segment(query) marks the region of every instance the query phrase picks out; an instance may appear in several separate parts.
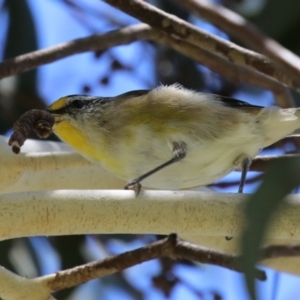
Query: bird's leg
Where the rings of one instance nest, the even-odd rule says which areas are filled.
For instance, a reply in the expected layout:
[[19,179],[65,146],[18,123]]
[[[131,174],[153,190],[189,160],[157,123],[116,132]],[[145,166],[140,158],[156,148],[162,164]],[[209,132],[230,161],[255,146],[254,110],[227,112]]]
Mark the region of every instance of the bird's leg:
[[239,186],[238,193],[243,193],[243,190],[246,180],[247,173],[252,162],[252,158],[250,157],[246,157],[242,162],[242,169],[241,178]]
[[[247,173],[252,162],[252,158],[250,157],[245,157],[242,161],[241,165],[242,169],[240,182],[239,186],[238,193],[243,193],[243,189],[245,184],[246,178]],[[228,241],[232,239],[234,237],[228,236],[227,236],[224,238]]]
[[124,189],[127,189],[134,190],[136,194],[136,196],[138,195],[141,189],[141,185],[140,182],[146,178],[157,172],[162,169],[172,164],[182,160],[186,156],[187,152],[187,148],[185,143],[183,142],[174,142],[173,145],[173,158],[144,174],[130,181],[130,182],[125,185]]

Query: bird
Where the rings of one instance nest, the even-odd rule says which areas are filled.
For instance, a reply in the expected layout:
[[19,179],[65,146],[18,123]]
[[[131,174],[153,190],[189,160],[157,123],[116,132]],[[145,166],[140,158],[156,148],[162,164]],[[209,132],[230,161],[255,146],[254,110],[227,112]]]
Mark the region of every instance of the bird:
[[300,127],[300,108],[282,109],[278,107],[266,107],[254,105],[232,98],[189,90],[177,84],[162,86],[153,89],[131,91],[112,97],[106,97],[83,95],[71,95],[59,98],[46,109],[55,117],[53,132],[62,140],[88,160],[99,165],[105,170],[126,181],[125,189],[132,189],[138,194],[141,188],[141,181],[146,188],[168,190],[192,189],[212,184],[232,171],[238,169],[242,170],[238,192],[242,194],[245,183],[246,175],[252,160],[262,149],[291,134]]

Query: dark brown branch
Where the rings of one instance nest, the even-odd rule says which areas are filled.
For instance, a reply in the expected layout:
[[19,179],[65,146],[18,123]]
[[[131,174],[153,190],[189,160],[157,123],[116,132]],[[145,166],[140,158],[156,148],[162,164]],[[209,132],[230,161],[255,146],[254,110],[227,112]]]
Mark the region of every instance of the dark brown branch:
[[300,246],[299,244],[297,245],[274,245],[268,246],[261,250],[261,256],[263,259],[267,259],[283,257],[292,257],[299,256],[300,254]]
[[[54,277],[53,275],[41,277],[40,280],[44,280],[47,284],[51,291],[55,291],[74,286],[96,278],[103,277],[147,261],[157,258],[168,257],[175,260],[180,259],[185,259],[194,261],[222,266],[229,269],[239,271],[239,267],[237,266],[238,256],[224,253],[212,250],[178,239],[176,234],[170,234],[167,238],[138,249],[107,258],[100,261],[90,263],[63,271],[57,272]],[[265,272],[257,270],[257,278],[264,280],[265,278]]]
[[[213,188],[217,187],[218,188],[223,188],[236,187],[240,184],[240,180],[233,181],[231,180],[229,181],[222,181],[214,183],[210,185],[209,186]],[[254,176],[251,178],[246,179],[246,184],[251,184],[256,183],[264,179],[264,174],[260,174],[255,176]]]
[[147,40],[155,38],[155,31],[148,26],[140,23],[139,25],[131,26],[103,34],[97,34],[89,37],[77,39],[51,47],[42,50],[34,51],[30,53],[18,56],[0,63],[0,79],[9,76],[18,74],[48,63],[53,62],[71,55],[77,54],[89,51],[96,51],[105,50],[114,46],[128,44],[137,40]]
[[155,30],[145,24],[138,24],[114,31],[101,35],[94,35],[90,37],[78,39],[46,49],[36,51],[26,54],[17,57],[0,63],[0,78],[11,75],[15,75],[38,66],[58,60],[71,55],[89,51],[103,50],[116,45],[125,44],[138,40],[150,40],[160,42],[165,44],[183,54],[206,66],[212,70],[222,75],[235,83],[246,83],[266,89],[271,90],[281,100],[280,105],[292,106],[292,99],[286,88],[279,82],[261,73],[236,65],[221,57],[176,38],[167,35],[160,31]]
[[[167,257],[175,260],[182,259],[221,266],[236,271],[240,271],[239,262],[239,256],[209,249],[177,238],[177,234],[171,234],[166,238],[148,245],[144,247],[117,255],[109,257],[103,260],[98,261],[79,266],[68,270],[60,271],[55,274],[44,276],[37,279],[44,282],[52,292],[75,286],[93,279],[106,276],[136,265],[153,259]],[[300,256],[300,245],[275,245],[262,248],[260,252],[261,260],[280,257]],[[258,279],[265,280],[266,278],[265,272],[258,269],[256,275]]]
[[289,90],[276,80],[259,72],[235,64],[215,54],[202,49],[184,41],[162,33],[157,36],[158,40],[179,52],[189,57],[213,71],[225,77],[229,80],[236,83],[245,83],[265,89],[270,90],[276,95],[278,104],[285,108],[293,106],[294,102]]
[[176,37],[208,51],[219,55],[237,64],[249,67],[274,78],[290,87],[300,91],[300,70],[298,70],[297,75],[291,78],[272,64],[270,60],[264,56],[236,45],[236,44],[229,42],[202,30],[179,18],[162,11],[142,0],[131,0],[130,2],[121,0],[104,0],[104,1],[138,19],[150,25],[154,28],[160,30],[173,37]]
[[236,13],[216,3],[205,0],[187,0],[183,1],[179,0],[171,0],[191,11],[196,11],[199,15],[215,25],[222,30],[239,39],[244,42],[244,44],[267,56],[280,66],[293,78],[299,78],[300,61],[299,57],[272,39],[264,35],[258,28]]
[[266,171],[270,163],[274,161],[280,160],[285,158],[289,158],[300,157],[300,155],[296,154],[287,154],[285,155],[280,155],[258,156],[253,160],[251,166],[250,165],[250,170],[254,171],[258,171],[262,172]]

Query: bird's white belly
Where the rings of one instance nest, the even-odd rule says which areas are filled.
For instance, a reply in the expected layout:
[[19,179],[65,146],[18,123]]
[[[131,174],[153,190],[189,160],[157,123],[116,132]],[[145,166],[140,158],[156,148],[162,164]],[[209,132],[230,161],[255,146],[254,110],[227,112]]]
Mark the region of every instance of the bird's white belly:
[[[242,156],[247,156],[254,157],[260,149],[262,142],[257,139],[255,135],[251,135],[248,138],[243,136],[240,140],[235,137],[228,137],[224,140],[218,140],[206,142],[191,142],[187,140],[183,141],[187,144],[187,155],[183,160],[168,166],[147,178],[142,181],[142,185],[147,188],[162,189],[187,189],[202,186],[213,183],[227,174],[240,166],[241,161],[237,165],[237,160]],[[135,145],[121,154],[117,159],[121,160],[125,163],[126,175],[114,174],[129,182],[164,163],[173,157],[170,143],[153,138],[153,139],[144,140],[141,144]]]
[[[216,151],[216,149],[207,149],[203,151],[195,149],[192,153],[188,153],[187,157],[181,161],[169,166],[144,180],[142,185],[149,188],[162,189],[184,189],[202,186],[213,183],[241,165],[234,164],[245,149],[234,149],[225,153],[222,151]],[[213,152],[213,155],[209,154]],[[154,168],[151,167],[149,170]]]

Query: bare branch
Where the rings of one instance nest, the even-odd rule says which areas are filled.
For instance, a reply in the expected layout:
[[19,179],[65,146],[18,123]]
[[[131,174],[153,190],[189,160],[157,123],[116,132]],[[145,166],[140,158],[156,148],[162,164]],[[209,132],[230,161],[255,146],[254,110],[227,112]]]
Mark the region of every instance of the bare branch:
[[[226,253],[214,250],[179,239],[176,234],[170,234],[169,236],[161,240],[140,248],[117,255],[108,257],[102,260],[89,263],[41,277],[30,279],[21,277],[9,271],[4,268],[0,268],[0,277],[2,284],[5,288],[0,289],[0,293],[1,297],[27,299],[54,299],[49,293],[76,286],[91,280],[109,275],[150,260],[160,258],[170,258],[176,260],[188,260],[203,263],[216,265],[240,272],[241,272],[239,255]],[[275,245],[262,248],[260,252],[263,260],[272,258],[300,256],[300,245]],[[260,270],[256,270],[256,278],[262,280],[266,280],[266,275],[264,271]]]
[[[240,272],[239,259],[239,255],[230,254],[214,250],[188,242],[178,238],[176,234],[172,234],[161,240],[140,248],[117,255],[108,257],[102,260],[89,263],[66,270],[60,271],[56,273],[37,278],[37,281],[48,286],[52,292],[78,285],[94,279],[103,277],[115,273],[144,262],[154,259],[166,257],[176,260],[187,260],[201,263],[217,265],[232,270]],[[261,248],[261,260],[282,257],[300,256],[300,245],[272,245]],[[262,280],[266,280],[266,273],[257,269],[256,278]]]
[[298,244],[294,244],[296,245],[273,245],[267,246],[261,250],[261,256],[263,259],[267,259],[283,257],[289,257],[300,256],[300,245]]
[[160,30],[173,37],[176,37],[188,42],[198,47],[217,54],[237,64],[250,67],[267,75],[273,77],[279,81],[299,91],[300,91],[300,70],[298,70],[296,77],[290,77],[276,67],[269,59],[262,55],[231,43],[198,28],[189,23],[184,21],[179,18],[164,12],[146,2],[139,0],[131,0],[130,2],[121,0],[104,0],[104,1],[138,19],[150,25],[154,28]]
[[279,105],[283,107],[292,106],[293,102],[291,95],[283,85],[277,81],[261,73],[234,64],[225,59],[207,51],[199,48],[182,40],[169,36],[160,31],[155,30],[145,24],[138,24],[114,31],[101,35],[94,35],[90,37],[78,39],[49,48],[28,53],[0,63],[0,78],[6,76],[15,75],[38,66],[58,60],[68,56],[87,51],[103,50],[116,45],[125,44],[138,40],[150,40],[163,43],[202,64],[232,81],[238,83],[246,83],[266,89],[271,90],[281,100]]
[[299,157],[300,155],[298,154],[287,154],[285,155],[280,155],[258,156],[253,160],[251,166],[250,165],[250,170],[254,171],[258,171],[262,172],[266,171],[268,167],[271,162],[279,160],[284,158],[288,158]]
[[195,46],[189,43],[166,34],[161,34],[156,38],[161,42],[183,54],[193,59],[199,63],[206,66],[211,70],[225,77],[233,82],[242,84],[245,83],[265,89],[270,90],[276,95],[278,104],[282,107],[285,108],[294,106],[294,101],[288,89],[276,80],[270,77],[251,69],[241,66],[235,64],[215,54]]
[[242,41],[247,45],[253,49],[255,49],[271,59],[284,69],[293,78],[299,78],[300,58],[274,40],[266,36],[254,25],[238,14],[216,3],[205,0],[187,0],[183,1],[179,0],[174,0],[172,1],[190,10],[195,11],[204,18],[226,32]]
[[66,57],[72,55],[82,53],[88,51],[104,50],[114,46],[128,44],[137,40],[146,40],[155,37],[155,32],[150,27],[140,23],[139,25],[131,26],[103,34],[98,34],[85,38],[78,39],[41,50],[34,51],[30,53],[18,56],[14,58],[6,60],[0,64],[0,79],[6,77],[24,72],[37,67]]
[[[203,247],[178,239],[176,234],[171,234],[166,238],[143,247],[114,256],[108,257],[103,260],[98,261],[79,266],[68,270],[60,271],[55,274],[44,276],[37,279],[40,283],[48,286],[53,292],[63,289],[75,286],[93,279],[106,276],[147,261],[158,258],[167,257],[177,260],[178,259],[184,259],[204,263],[212,264],[231,269],[231,270],[240,271],[238,264],[238,256],[216,251]],[[266,279],[265,271],[257,270],[257,278],[262,280]]]

